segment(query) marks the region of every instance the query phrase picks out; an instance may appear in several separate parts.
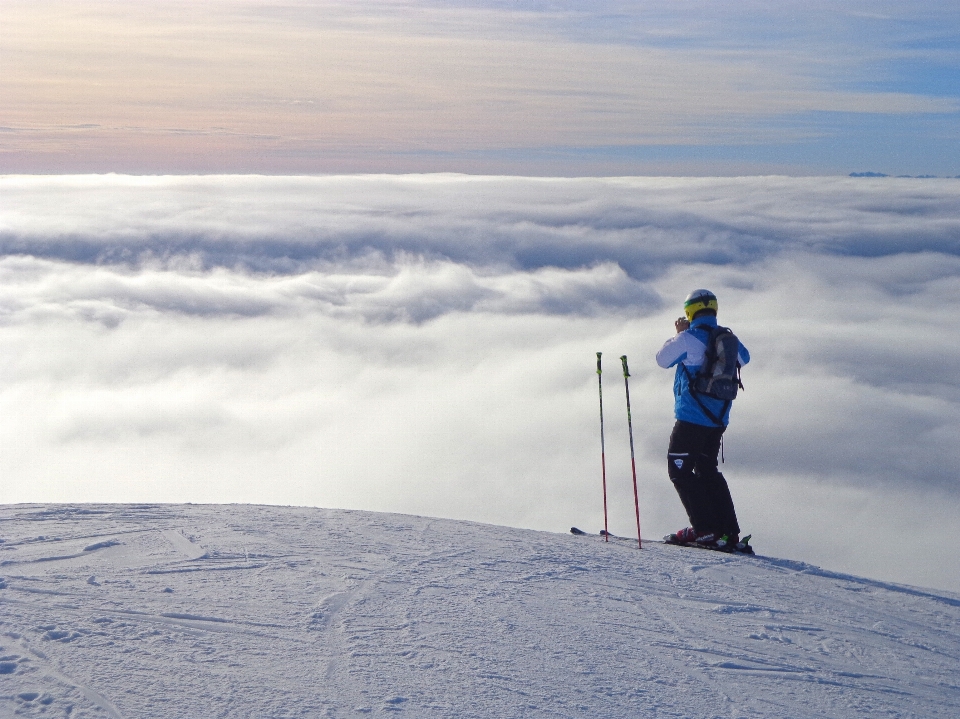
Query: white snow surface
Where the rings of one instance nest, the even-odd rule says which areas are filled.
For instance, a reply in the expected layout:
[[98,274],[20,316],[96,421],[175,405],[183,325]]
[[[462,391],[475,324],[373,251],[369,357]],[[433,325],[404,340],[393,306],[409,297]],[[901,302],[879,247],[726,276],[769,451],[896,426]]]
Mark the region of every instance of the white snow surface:
[[356,511],[245,505],[5,505],[0,514],[0,716],[148,718],[406,716],[411,717],[960,717],[960,596],[873,581],[774,558],[736,556],[660,544],[577,536],[411,516]]

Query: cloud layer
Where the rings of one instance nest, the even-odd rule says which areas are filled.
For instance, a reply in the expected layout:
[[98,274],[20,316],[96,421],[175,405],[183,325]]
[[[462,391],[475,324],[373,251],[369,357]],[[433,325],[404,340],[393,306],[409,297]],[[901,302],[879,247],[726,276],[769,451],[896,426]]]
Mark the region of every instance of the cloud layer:
[[[955,588],[956,558],[937,547],[944,532],[959,530],[960,341],[950,309],[960,300],[960,181],[751,178],[733,179],[535,179],[435,175],[314,177],[0,177],[0,372],[0,501],[248,501],[358,507],[466,518],[559,530],[574,523],[600,526],[596,351],[603,351],[614,531],[630,532],[632,503],[619,355],[629,355],[644,525],[652,537],[675,529],[685,521],[662,467],[671,421],[670,375],[651,361],[689,290],[706,285],[721,297],[721,320],[733,326],[754,355],[728,438],[726,467],[743,520],[770,551],[893,579]],[[836,554],[837,540],[858,547],[879,526],[896,537],[917,536],[912,548]]]
[[455,175],[414,176],[242,177],[7,176],[0,187],[8,200],[0,230],[0,251],[75,261],[133,265],[170,261],[194,263],[198,269],[244,267],[255,272],[296,273],[330,263],[368,268],[407,255],[484,267],[530,270],[548,267],[579,268],[607,261],[619,263],[633,278],[654,278],[678,263],[703,262],[714,265],[753,262],[797,251],[840,256],[878,257],[921,252],[960,255],[960,184],[951,180],[749,177],[745,178],[526,178]]

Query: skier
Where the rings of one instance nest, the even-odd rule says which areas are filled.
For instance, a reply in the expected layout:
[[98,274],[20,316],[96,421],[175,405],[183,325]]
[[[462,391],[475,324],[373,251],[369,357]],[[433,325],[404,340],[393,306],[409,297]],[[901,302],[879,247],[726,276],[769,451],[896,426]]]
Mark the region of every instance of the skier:
[[[721,439],[729,419],[731,402],[694,391],[690,384],[704,363],[712,329],[717,327],[717,297],[706,289],[696,289],[688,296],[684,304],[685,316],[675,321],[676,335],[667,340],[655,357],[661,368],[677,367],[674,384],[676,422],[671,435],[668,450],[668,474],[688,515],[691,526],[665,538],[669,543],[694,543],[714,548],[731,550],[738,546],[740,529],[727,482],[718,469],[718,457],[721,447]],[[742,366],[751,359],[747,350],[738,340],[737,359]]]

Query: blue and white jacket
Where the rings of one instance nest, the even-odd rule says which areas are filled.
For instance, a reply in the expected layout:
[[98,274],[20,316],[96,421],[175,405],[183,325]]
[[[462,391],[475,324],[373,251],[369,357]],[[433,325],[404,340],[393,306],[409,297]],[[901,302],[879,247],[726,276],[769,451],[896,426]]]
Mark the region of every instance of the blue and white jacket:
[[[705,426],[718,426],[704,412],[698,403],[697,399],[722,422],[725,427],[728,423],[731,403],[699,394],[696,400],[691,394],[689,387],[688,372],[690,377],[695,376],[703,363],[710,329],[717,327],[716,317],[706,315],[695,319],[688,330],[679,333],[667,340],[656,356],[657,364],[664,369],[677,365],[674,383],[675,405],[675,417],[679,420]],[[741,365],[746,365],[750,360],[749,351],[740,343],[738,357]]]

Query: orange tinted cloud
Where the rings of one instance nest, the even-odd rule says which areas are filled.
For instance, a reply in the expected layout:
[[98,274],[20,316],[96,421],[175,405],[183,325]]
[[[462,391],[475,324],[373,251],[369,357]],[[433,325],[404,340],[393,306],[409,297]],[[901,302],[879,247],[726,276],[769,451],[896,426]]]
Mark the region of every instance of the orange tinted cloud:
[[[540,148],[763,142],[765,131],[757,123],[764,118],[813,111],[911,113],[955,110],[954,100],[902,94],[825,90],[793,68],[790,58],[649,43],[588,42],[554,31],[536,14],[375,3],[302,2],[294,6],[239,0],[128,3],[102,0],[95,2],[4,2],[2,9],[0,94],[3,98],[0,141],[0,171],[320,171],[470,168],[468,158]],[[800,138],[808,131],[779,128],[778,137]],[[451,157],[460,158],[456,168],[442,166]]]

